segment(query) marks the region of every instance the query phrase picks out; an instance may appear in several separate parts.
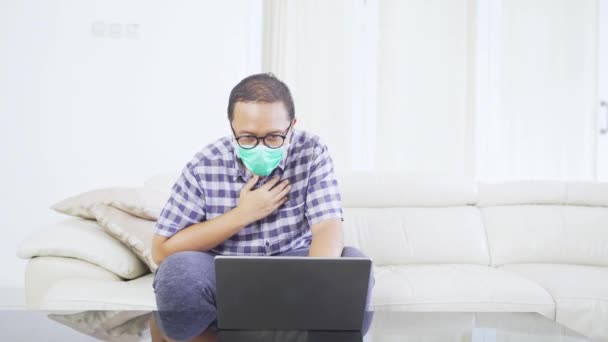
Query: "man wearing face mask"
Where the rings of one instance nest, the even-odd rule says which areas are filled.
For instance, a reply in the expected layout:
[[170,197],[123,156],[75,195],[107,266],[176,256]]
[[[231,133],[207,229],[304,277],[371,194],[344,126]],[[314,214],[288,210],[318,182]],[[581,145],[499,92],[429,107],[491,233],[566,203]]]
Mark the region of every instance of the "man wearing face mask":
[[[231,135],[222,137],[204,147],[187,163],[171,190],[171,194],[158,219],[153,240],[152,255],[158,266],[153,283],[158,312],[151,316],[150,326],[154,341],[173,340],[214,341],[216,326],[214,256],[219,255],[296,256],[309,257],[366,257],[358,250],[343,244],[341,199],[332,161],[327,148],[317,135],[295,129],[296,121],[293,99],[287,86],[271,74],[255,74],[244,79],[231,90],[227,112]],[[366,307],[368,309],[374,279],[372,273]],[[370,318],[366,316],[363,333],[369,328]]]

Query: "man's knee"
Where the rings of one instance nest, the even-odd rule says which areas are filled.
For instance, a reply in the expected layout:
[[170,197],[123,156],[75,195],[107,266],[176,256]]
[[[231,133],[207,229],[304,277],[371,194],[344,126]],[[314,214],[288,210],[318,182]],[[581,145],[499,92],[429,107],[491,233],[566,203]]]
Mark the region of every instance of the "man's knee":
[[342,253],[342,257],[359,257],[366,258],[367,256],[362,252],[358,249],[354,247],[350,246],[345,246],[343,249]]
[[171,278],[190,275],[195,275],[198,273],[214,273],[214,259],[212,255],[208,253],[196,251],[181,251],[172,254],[165,258],[156,271],[155,278],[155,282],[162,281],[168,278]]
[[156,271],[154,290],[156,298],[159,323],[164,329],[164,333],[170,340],[187,341],[200,334],[216,319],[214,254],[195,251],[185,251],[172,254],[165,259]]
[[[368,256],[366,255],[357,248],[350,246],[345,246],[342,253],[342,257],[351,257],[364,258],[368,258]],[[372,268],[370,271],[370,284],[372,287],[375,283],[375,280],[373,272],[373,266],[372,264]]]
[[215,279],[213,257],[206,253],[194,251],[182,251],[170,255],[164,260],[156,271],[153,286],[157,301],[158,306],[168,310],[175,309],[187,303],[195,303],[190,299],[200,297],[201,292],[213,296],[215,289]]

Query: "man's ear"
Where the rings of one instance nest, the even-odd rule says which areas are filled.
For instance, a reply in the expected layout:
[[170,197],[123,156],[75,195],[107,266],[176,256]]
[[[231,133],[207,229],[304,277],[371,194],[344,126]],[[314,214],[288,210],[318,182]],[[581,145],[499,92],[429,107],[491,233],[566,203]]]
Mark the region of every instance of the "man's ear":
[[291,133],[289,139],[289,140],[290,145],[293,141],[293,137],[295,133],[295,127],[297,120],[296,118],[292,119],[294,120],[292,124]]
[[[298,120],[294,117],[292,124],[292,130],[291,128],[292,132],[293,132],[294,127],[295,128],[297,121]],[[293,133],[291,134],[293,135]]]

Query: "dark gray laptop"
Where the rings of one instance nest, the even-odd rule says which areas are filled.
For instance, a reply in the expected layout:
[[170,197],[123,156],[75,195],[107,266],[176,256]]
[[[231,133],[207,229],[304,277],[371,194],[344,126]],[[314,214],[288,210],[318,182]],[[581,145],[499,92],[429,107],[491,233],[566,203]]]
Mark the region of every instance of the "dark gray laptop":
[[215,256],[216,282],[217,327],[222,330],[289,330],[360,331],[362,327],[372,259],[361,258],[281,257],[277,256],[257,257]]

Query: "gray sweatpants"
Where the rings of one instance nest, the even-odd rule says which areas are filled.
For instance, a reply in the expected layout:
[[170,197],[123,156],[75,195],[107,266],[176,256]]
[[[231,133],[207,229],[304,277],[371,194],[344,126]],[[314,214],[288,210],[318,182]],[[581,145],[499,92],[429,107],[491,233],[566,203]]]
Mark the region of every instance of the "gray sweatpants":
[[[187,340],[197,336],[207,329],[217,329],[216,303],[215,299],[216,285],[214,259],[218,254],[211,252],[189,251],[183,251],[172,254],[163,261],[156,271],[153,282],[153,286],[156,298],[157,310],[154,312],[157,324],[163,335],[175,340]],[[375,283],[372,269],[366,303],[366,311],[363,324],[362,336],[368,331],[373,315],[369,310],[372,289]],[[362,252],[353,247],[344,247],[341,257],[366,257]],[[309,248],[290,250],[277,256],[308,256]]]

